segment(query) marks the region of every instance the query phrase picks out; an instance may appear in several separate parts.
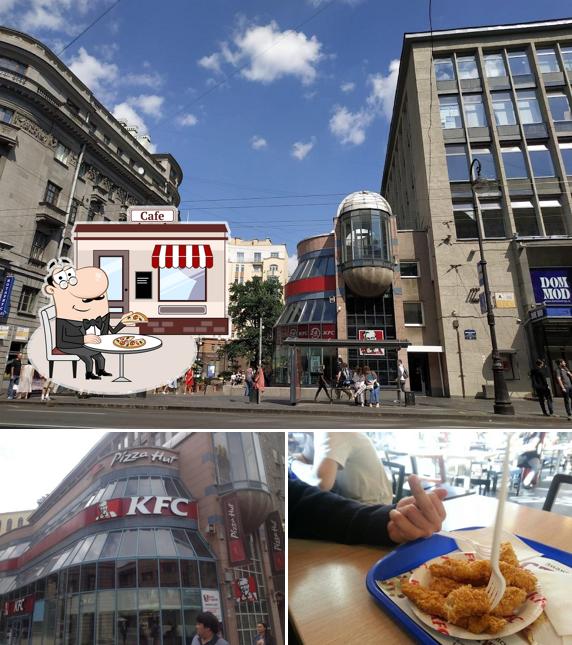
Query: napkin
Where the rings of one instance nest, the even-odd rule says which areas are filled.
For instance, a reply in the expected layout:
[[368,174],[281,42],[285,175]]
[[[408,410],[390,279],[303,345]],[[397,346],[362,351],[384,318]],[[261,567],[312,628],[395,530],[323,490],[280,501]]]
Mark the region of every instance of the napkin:
[[559,636],[572,636],[572,613],[570,610],[570,591],[572,583],[572,573],[566,573],[546,571],[535,568],[534,573],[538,579],[542,595],[545,596],[547,601],[545,611],[550,622]]

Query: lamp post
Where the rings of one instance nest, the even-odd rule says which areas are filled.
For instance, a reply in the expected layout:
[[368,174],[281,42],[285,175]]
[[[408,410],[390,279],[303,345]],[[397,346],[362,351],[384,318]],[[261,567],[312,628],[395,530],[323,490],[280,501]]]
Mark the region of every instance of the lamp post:
[[[494,414],[514,415],[515,411],[509,395],[504,374],[504,369],[498,348],[496,335],[495,320],[492,304],[487,269],[487,263],[485,259],[483,244],[483,233],[479,199],[478,201],[477,189],[486,185],[485,181],[480,178],[481,164],[476,157],[472,162],[470,168],[470,181],[474,203],[480,258],[479,264],[481,268],[487,313],[487,321],[490,332],[492,349],[491,353],[495,401],[494,406]],[[476,178],[473,172],[476,168]]]

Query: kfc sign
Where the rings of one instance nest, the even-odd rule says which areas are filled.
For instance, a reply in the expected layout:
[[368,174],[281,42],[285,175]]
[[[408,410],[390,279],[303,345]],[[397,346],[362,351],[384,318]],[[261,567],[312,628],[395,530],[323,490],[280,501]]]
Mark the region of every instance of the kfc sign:
[[86,509],[90,513],[89,521],[93,522],[109,520],[121,517],[147,515],[166,515],[198,519],[197,504],[189,499],[163,496],[135,496],[128,498],[119,498],[102,501]]
[[[358,340],[375,341],[384,341],[384,330],[358,330]],[[365,356],[369,355],[376,356],[385,356],[385,350],[380,347],[359,348],[359,356]]]
[[112,461],[110,465],[113,466],[116,464],[132,463],[143,459],[147,460],[151,463],[166,464],[171,465],[178,458],[176,455],[167,453],[163,450],[157,450],[153,451],[128,451],[116,452],[113,457]]
[[6,617],[28,614],[32,613],[34,607],[35,601],[34,595],[30,595],[10,601],[5,601],[3,613]]

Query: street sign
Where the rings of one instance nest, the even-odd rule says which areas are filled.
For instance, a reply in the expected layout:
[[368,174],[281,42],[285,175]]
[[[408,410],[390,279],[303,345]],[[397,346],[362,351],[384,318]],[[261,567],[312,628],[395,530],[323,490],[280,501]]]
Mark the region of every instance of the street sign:
[[464,332],[464,336],[465,340],[476,340],[477,338],[477,334],[476,330],[472,329],[465,329]]
[[515,308],[516,306],[514,292],[498,292],[494,294],[495,304],[496,308]]

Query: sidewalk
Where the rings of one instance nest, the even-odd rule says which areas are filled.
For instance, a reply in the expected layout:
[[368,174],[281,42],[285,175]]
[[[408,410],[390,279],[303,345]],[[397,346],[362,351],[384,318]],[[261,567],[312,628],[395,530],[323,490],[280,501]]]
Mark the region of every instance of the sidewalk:
[[[77,406],[132,409],[178,410],[185,409],[203,412],[248,413],[336,416],[395,418],[427,418],[462,423],[472,419],[505,418],[507,427],[511,425],[511,418],[534,420],[540,426],[557,424],[566,430],[572,430],[572,422],[567,421],[562,401],[558,398],[555,402],[556,417],[550,418],[543,416],[537,402],[523,399],[514,399],[515,416],[501,417],[493,414],[493,401],[458,397],[447,398],[417,397],[415,406],[407,407],[393,403],[392,392],[383,391],[380,408],[359,407],[349,402],[346,396],[331,403],[325,397],[317,402],[306,399],[294,406],[290,405],[288,388],[271,388],[264,395],[261,404],[250,404],[240,388],[227,389],[227,393],[198,393],[190,395],[178,394],[147,394],[146,398],[133,395],[119,397],[93,396],[86,399],[78,399],[74,394],[56,394],[48,404],[41,401],[38,395],[22,403],[53,406]],[[18,405],[19,401],[8,401],[3,394],[0,404]],[[311,388],[303,394],[313,396],[315,390]]]

